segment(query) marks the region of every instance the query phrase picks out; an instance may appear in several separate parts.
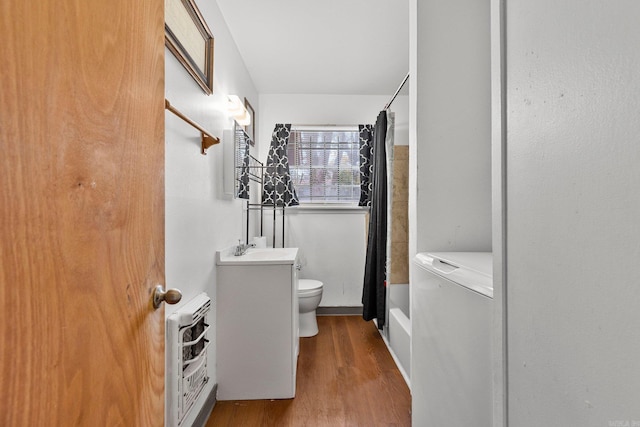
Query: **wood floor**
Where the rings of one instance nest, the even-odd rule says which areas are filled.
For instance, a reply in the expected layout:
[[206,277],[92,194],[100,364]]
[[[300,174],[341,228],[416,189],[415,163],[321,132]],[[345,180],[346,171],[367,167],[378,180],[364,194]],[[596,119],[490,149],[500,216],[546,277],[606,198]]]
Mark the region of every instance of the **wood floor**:
[[386,347],[373,322],[366,322],[359,316],[318,316],[319,333],[316,337],[300,338],[300,350],[298,365],[296,398],[287,400],[230,401],[217,402],[206,426],[211,427],[227,426],[232,427],[274,426],[281,427],[321,427],[360,426],[364,427],[411,426],[411,400],[409,390]]

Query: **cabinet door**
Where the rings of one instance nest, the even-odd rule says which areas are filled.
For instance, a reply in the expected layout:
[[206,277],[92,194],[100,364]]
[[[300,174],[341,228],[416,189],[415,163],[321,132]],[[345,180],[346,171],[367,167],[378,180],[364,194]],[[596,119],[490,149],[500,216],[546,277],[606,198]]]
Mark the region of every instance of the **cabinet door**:
[[292,398],[295,393],[295,379],[293,369],[293,357],[295,346],[292,337],[295,301],[292,290],[292,264],[286,265],[218,266],[217,313],[217,356],[218,400],[227,400]]

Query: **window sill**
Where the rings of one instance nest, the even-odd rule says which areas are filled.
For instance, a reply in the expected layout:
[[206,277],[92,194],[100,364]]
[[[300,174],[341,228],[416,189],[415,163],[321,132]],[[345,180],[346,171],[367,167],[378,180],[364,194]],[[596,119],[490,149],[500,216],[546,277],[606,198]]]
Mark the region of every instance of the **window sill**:
[[370,211],[368,207],[363,207],[355,205],[327,204],[301,204],[301,205],[289,207],[286,209],[288,213],[292,213],[296,212],[303,213],[317,213],[321,212],[342,213],[362,213]]

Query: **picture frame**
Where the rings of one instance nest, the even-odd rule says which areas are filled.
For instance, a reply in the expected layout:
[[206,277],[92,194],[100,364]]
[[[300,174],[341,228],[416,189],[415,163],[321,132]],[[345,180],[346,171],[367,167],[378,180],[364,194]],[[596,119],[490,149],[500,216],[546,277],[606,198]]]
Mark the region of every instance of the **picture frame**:
[[246,109],[249,113],[251,117],[251,121],[249,125],[245,127],[245,131],[251,139],[251,145],[255,147],[255,127],[256,119],[255,112],[253,108],[246,97],[244,99],[244,104]]
[[165,44],[205,93],[209,95],[213,93],[214,38],[202,15],[193,0],[165,0]]

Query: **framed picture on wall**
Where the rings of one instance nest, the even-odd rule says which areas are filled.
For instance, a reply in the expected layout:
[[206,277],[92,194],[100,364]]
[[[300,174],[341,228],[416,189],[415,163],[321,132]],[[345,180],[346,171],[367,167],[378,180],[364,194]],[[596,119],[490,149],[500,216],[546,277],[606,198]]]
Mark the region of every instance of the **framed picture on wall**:
[[172,53],[207,94],[213,93],[213,78],[214,38],[204,19],[193,0],[165,0],[165,44]]
[[255,147],[255,127],[256,119],[255,112],[253,108],[245,96],[244,101],[245,107],[249,113],[251,117],[251,121],[249,125],[245,127],[245,132],[250,136],[251,140],[251,145]]

